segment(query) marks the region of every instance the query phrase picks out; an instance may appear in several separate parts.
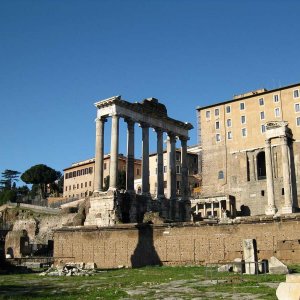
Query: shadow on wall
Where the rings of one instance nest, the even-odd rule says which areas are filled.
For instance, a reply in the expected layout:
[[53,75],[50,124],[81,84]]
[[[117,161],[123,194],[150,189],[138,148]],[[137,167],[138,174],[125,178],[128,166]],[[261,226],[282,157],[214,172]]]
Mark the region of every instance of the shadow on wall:
[[242,205],[241,204],[240,211],[241,211],[240,215],[243,216],[249,216],[251,215],[251,211],[249,207],[250,206]]
[[162,263],[158,255],[154,246],[153,235],[153,228],[151,225],[147,224],[138,224],[140,225],[136,225],[136,226],[138,230],[138,243],[136,248],[132,256],[131,257],[131,263],[133,268],[146,266],[147,265],[162,265]]

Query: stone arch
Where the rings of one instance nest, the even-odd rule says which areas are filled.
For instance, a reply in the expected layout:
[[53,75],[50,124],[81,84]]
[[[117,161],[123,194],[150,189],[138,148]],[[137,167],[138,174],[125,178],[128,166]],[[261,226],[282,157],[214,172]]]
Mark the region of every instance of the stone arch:
[[256,158],[257,170],[257,179],[259,180],[266,179],[266,166],[265,151],[261,151],[257,154]]

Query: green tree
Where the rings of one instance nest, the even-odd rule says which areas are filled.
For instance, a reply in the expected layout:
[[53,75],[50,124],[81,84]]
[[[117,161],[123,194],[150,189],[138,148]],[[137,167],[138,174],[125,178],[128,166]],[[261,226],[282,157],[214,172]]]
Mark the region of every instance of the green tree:
[[9,189],[7,190],[15,189],[16,187],[16,182],[19,181],[19,176],[21,173],[17,171],[8,169],[5,169],[1,174],[3,179],[0,180],[0,184],[2,185],[2,189]]
[[17,198],[17,192],[15,190],[11,190],[7,189],[0,192],[0,205],[2,205],[8,202],[16,202]]
[[[120,189],[126,189],[126,171],[118,171],[117,180],[117,188]],[[110,181],[110,177],[109,175],[104,178],[104,191],[107,191],[109,188]]]
[[28,184],[34,184],[39,186],[40,191],[42,198],[45,198],[46,194],[46,190],[47,184],[51,184],[57,180],[61,174],[61,173],[43,164],[39,164],[32,167],[24,172],[21,176],[22,181],[23,181]]

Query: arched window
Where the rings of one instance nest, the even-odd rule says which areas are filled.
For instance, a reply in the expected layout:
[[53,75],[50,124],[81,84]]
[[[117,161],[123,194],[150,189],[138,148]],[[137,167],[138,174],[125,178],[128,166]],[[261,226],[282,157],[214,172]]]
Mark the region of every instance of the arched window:
[[218,179],[224,179],[224,174],[222,170],[220,171],[219,171],[218,175]]
[[265,156],[265,152],[263,151],[261,152],[259,152],[257,156],[257,172],[258,180],[261,180],[266,178],[266,167]]

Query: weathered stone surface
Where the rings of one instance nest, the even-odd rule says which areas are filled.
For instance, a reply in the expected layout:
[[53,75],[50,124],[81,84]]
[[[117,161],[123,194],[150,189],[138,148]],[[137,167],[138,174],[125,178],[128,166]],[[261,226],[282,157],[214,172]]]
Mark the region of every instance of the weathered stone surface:
[[242,273],[244,268],[242,264],[243,260],[240,258],[235,258],[234,261],[233,268],[233,272],[236,273]]
[[292,283],[282,282],[284,283],[280,283],[279,286],[276,291],[276,295],[278,299],[279,300],[299,300],[300,298],[300,283]]
[[279,260],[276,257],[272,256],[269,260],[269,273],[272,274],[288,274],[289,272],[289,271],[286,265],[285,265]]
[[[296,220],[288,220],[281,222],[251,222],[242,224],[220,225],[215,224],[209,225],[200,222],[196,224],[190,223],[151,225],[140,227],[133,224],[120,225],[104,228],[89,227],[63,228],[54,232],[54,250],[55,264],[61,261],[66,262],[70,261],[70,257],[74,257],[74,261],[95,262],[98,268],[115,268],[119,265],[132,266],[131,257],[137,248],[141,248],[137,256],[140,265],[147,265],[148,252],[155,251],[162,264],[178,265],[214,263],[220,261],[232,261],[236,258],[241,257],[242,249],[242,241],[245,236],[252,237],[257,241],[257,250],[258,259],[270,258],[274,252],[281,261],[298,264],[300,263],[300,246],[297,242],[300,238],[300,222]],[[148,226],[153,229],[145,235],[142,228]],[[293,243],[279,243],[283,240],[294,241]]]
[[254,239],[246,239],[244,240],[243,241],[243,253],[245,264],[245,270],[246,274],[255,274],[256,272],[256,264],[255,266],[256,258],[256,244]]
[[164,223],[164,219],[159,216],[159,212],[146,212],[144,216],[143,222],[145,223],[158,224],[162,224]]
[[289,283],[300,283],[300,274],[287,274],[286,277],[286,282]]
[[231,272],[233,270],[233,266],[230,264],[225,264],[227,265],[223,265],[218,268],[218,272]]

